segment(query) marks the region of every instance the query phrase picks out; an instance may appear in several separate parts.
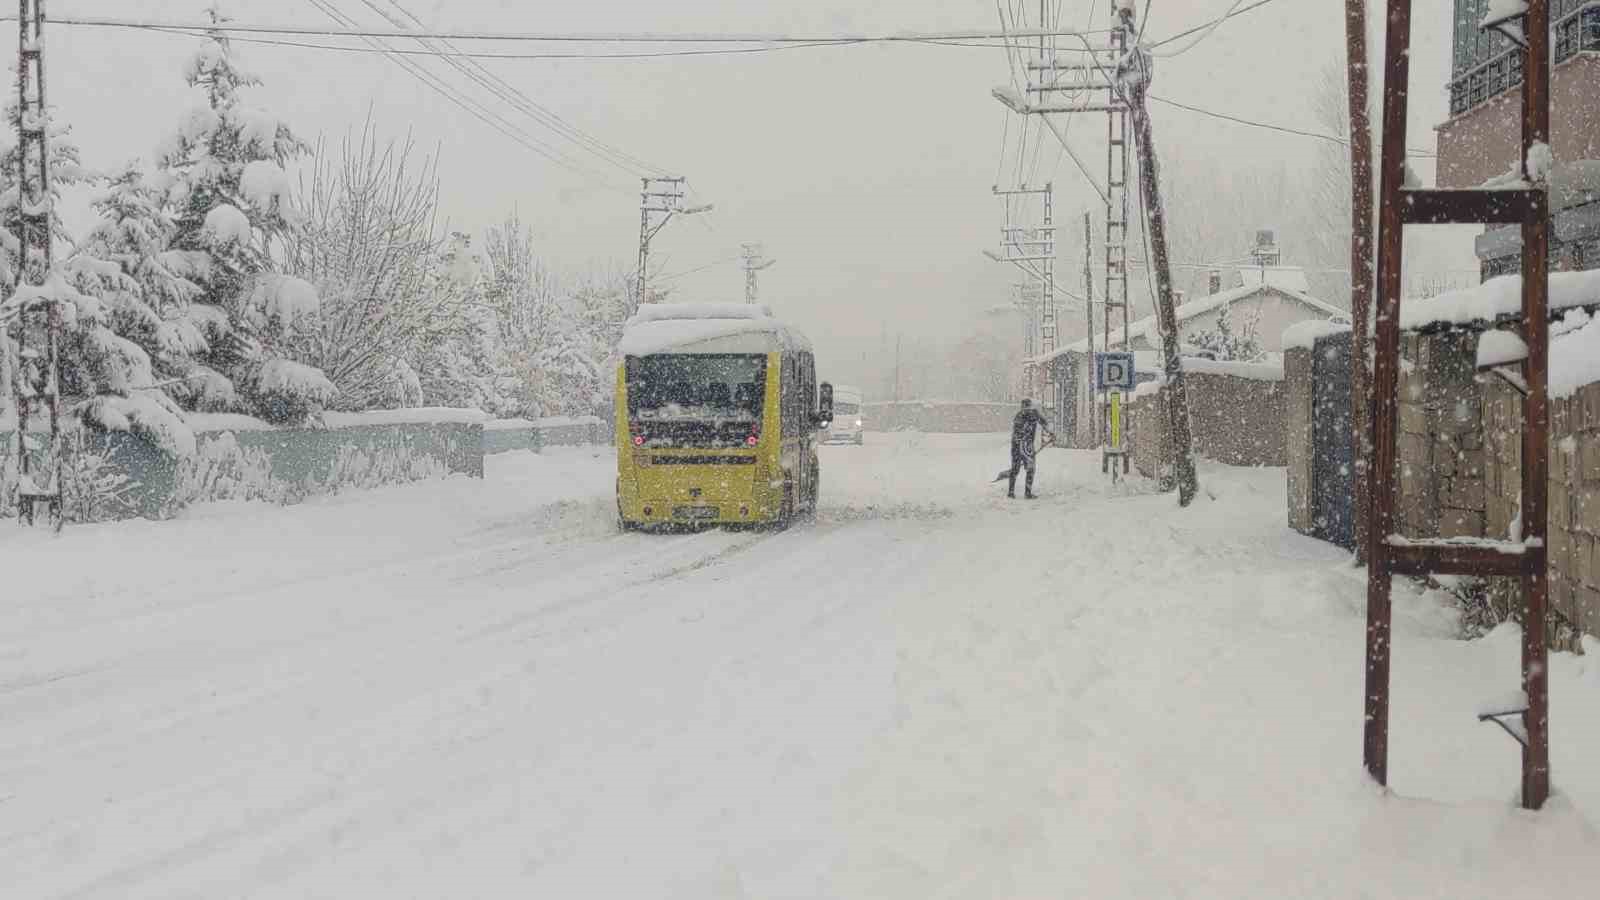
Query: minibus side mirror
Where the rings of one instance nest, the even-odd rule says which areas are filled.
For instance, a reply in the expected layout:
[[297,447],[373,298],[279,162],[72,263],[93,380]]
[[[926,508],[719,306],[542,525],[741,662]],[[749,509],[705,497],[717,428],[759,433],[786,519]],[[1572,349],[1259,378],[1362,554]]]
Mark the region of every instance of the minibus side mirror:
[[834,417],[834,411],[833,388],[831,384],[824,382],[819,385],[819,408],[816,418],[816,426],[820,429],[827,429],[831,424]]

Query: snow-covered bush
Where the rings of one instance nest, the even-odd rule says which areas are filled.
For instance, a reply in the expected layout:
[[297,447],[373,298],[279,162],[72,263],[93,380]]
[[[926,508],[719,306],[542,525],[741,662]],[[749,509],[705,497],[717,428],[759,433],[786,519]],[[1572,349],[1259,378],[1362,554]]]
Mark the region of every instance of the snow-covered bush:
[[108,521],[129,517],[134,505],[130,495],[132,485],[127,474],[113,459],[110,445],[88,441],[83,429],[73,429],[66,438],[71,444],[70,451],[65,455],[62,482],[63,511],[67,521],[81,523]]
[[1214,328],[1196,333],[1186,341],[1217,361],[1232,361],[1251,362],[1260,360],[1264,355],[1258,334],[1260,314],[1256,309],[1246,314],[1243,322],[1236,331],[1232,318],[1231,303],[1218,310]]

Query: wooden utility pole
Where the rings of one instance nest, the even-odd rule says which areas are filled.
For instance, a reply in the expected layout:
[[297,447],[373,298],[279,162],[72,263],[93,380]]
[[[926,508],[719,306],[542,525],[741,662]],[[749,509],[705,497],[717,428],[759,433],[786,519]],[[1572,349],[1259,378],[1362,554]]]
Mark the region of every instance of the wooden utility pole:
[[[1193,452],[1186,391],[1183,374],[1162,203],[1159,187],[1158,165],[1152,127],[1146,104],[1146,93],[1150,77],[1149,57],[1143,49],[1137,49],[1120,63],[1117,75],[1127,100],[1134,126],[1141,184],[1157,280],[1157,318],[1161,333],[1169,417],[1169,431],[1174,451],[1173,468],[1178,487],[1180,507],[1190,505],[1198,491],[1197,472]],[[1131,30],[1133,12],[1129,5],[1124,5],[1119,12]]]
[[1354,470],[1355,543],[1358,562],[1366,559],[1368,515],[1370,501],[1371,417],[1368,401],[1370,379],[1366,349],[1369,341],[1369,323],[1374,282],[1373,249],[1372,145],[1368,96],[1369,72],[1366,44],[1365,0],[1346,0],[1346,11],[1349,135],[1352,185],[1351,292],[1351,444],[1355,462]]

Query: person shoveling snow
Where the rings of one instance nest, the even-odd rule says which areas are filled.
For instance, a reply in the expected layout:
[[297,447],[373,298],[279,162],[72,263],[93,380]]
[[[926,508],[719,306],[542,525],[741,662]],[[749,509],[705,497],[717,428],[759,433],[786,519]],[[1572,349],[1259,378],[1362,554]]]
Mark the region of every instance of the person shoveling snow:
[[[1008,497],[1015,500],[1015,483],[1019,470],[1026,468],[1025,490],[1024,499],[1037,499],[1032,489],[1036,471],[1036,458],[1037,450],[1051,445],[1057,440],[1046,419],[1032,407],[1031,399],[1022,399],[1020,410],[1013,422],[1011,449],[1011,466],[997,475],[993,482],[1008,480]],[[1043,429],[1045,439],[1036,450],[1035,443],[1038,429]]]

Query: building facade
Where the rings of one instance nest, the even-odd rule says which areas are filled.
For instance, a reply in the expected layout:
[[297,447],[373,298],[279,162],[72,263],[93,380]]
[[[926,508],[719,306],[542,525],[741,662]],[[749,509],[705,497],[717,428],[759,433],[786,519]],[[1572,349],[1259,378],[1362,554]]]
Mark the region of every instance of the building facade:
[[[1550,0],[1553,61],[1551,76],[1551,146],[1557,164],[1552,179],[1553,242],[1550,257],[1552,270],[1600,269],[1600,0]],[[1478,27],[1491,0],[1454,0],[1452,73],[1449,84],[1450,118],[1438,128],[1438,185],[1442,188],[1474,188],[1519,166],[1523,52],[1502,35]],[[1520,235],[1516,227],[1500,227],[1485,232],[1475,243],[1483,278],[1516,271],[1520,264]]]

